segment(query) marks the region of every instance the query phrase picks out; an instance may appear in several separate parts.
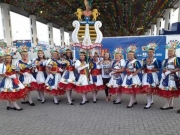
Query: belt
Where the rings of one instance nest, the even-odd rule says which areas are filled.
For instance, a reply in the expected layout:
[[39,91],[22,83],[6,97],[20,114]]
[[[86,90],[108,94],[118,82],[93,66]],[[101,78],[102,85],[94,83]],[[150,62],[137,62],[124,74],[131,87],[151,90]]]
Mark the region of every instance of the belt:
[[73,66],[68,66],[67,65],[66,70],[70,71],[74,71],[75,69],[75,67]]
[[37,66],[38,71],[45,71],[46,67],[45,69],[45,66]]
[[17,72],[6,72],[5,74],[9,76],[10,76],[16,73]]
[[91,72],[92,75],[95,76],[100,75],[101,74],[101,70],[99,69],[93,69]]
[[20,72],[25,73],[26,72],[30,73],[30,69],[23,69],[25,70],[20,70]]

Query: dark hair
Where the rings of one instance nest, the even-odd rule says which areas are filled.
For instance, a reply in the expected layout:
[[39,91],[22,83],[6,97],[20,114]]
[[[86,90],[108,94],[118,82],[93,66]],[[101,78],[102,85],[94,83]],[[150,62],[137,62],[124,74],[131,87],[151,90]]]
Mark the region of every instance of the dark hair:
[[148,51],[150,50],[154,52],[154,49],[152,48],[151,47]]
[[129,53],[133,53],[134,54],[134,58],[137,59],[136,54],[135,56],[135,52],[131,51],[127,52]]
[[[43,59],[46,59],[44,52],[42,50],[38,50],[38,54],[39,52],[43,52]],[[38,56],[37,60],[40,61],[40,57]]]
[[[85,61],[87,61],[87,57],[85,53],[83,52],[79,53],[82,54],[85,56]],[[80,61],[81,63],[82,61],[79,57]]]
[[111,61],[111,56],[110,52],[105,52],[103,58],[105,61],[105,54],[108,53],[109,55],[109,59],[107,60]]
[[[66,52],[66,54],[65,53],[66,56],[67,61],[68,60],[72,60],[73,58],[72,52]],[[70,58],[67,54],[67,53],[71,53],[71,54]],[[70,49],[65,50],[68,51],[70,51]]]

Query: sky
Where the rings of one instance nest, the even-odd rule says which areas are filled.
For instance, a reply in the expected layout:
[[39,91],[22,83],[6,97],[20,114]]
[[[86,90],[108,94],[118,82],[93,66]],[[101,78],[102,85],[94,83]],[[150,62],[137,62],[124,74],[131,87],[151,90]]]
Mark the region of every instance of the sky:
[[[12,36],[13,40],[30,40],[30,23],[29,18],[26,17],[15,13],[14,12],[10,12],[11,21],[12,31]],[[44,42],[48,42],[48,36],[47,25],[39,22],[37,20],[36,24],[37,28],[37,36],[39,40],[40,41]],[[53,28],[53,36],[54,42],[56,45],[60,45],[60,30],[55,28]],[[178,9],[174,11],[172,15],[172,19],[171,21],[172,23],[177,22],[178,18],[178,14],[179,8]],[[3,39],[3,35],[1,13],[0,14],[0,39]],[[69,35],[66,31],[65,33],[64,40],[66,44],[69,44]]]
[[[12,35],[13,41],[16,40],[29,40],[31,39],[30,32],[30,23],[29,18],[15,13],[14,12],[10,12],[11,21],[12,31]],[[37,31],[37,36],[39,40],[40,41],[44,42],[48,42],[48,32],[47,25],[40,22],[36,21]],[[56,28],[53,27],[53,38],[54,42],[56,45],[60,45],[60,30]],[[69,44],[69,35],[66,31],[65,33],[64,40],[66,44]],[[3,33],[2,26],[2,22],[0,21],[0,39],[3,39]],[[1,18],[1,13],[0,15],[0,20],[3,20]]]

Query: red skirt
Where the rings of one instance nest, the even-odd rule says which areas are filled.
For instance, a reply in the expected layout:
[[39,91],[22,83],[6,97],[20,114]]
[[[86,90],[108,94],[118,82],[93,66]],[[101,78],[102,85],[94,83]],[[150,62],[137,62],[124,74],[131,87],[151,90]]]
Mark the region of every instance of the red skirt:
[[38,85],[37,82],[31,82],[29,86],[26,86],[28,92],[30,92],[38,89]]
[[80,93],[86,93],[91,92],[95,90],[95,88],[94,84],[90,84],[88,85],[80,86],[76,86],[74,89],[75,92]]
[[109,88],[109,94],[113,95],[117,94],[121,94],[122,92],[122,88],[121,87],[117,87],[115,88]]
[[100,91],[105,89],[105,86],[103,85],[98,86],[94,85],[95,89],[95,91]]
[[138,87],[132,86],[132,88],[128,88],[122,87],[122,93],[127,94],[142,94],[142,87]]
[[45,83],[41,83],[43,84],[38,84],[38,85],[37,88],[38,86],[37,90],[40,91],[44,91],[44,89]]
[[145,94],[155,94],[157,89],[157,87],[152,87],[148,85],[144,85],[142,88],[142,93]]
[[25,88],[23,89],[18,90],[20,91],[14,92],[0,92],[0,100],[1,100],[16,101],[26,97],[27,93],[27,89]]
[[165,90],[157,89],[156,94],[161,97],[168,98],[174,98],[172,97],[177,98],[180,96],[180,90]]
[[72,90],[75,86],[75,85],[71,83],[65,84],[61,82],[59,84],[59,89],[62,89],[66,91]]
[[64,90],[56,89],[52,89],[52,90],[47,87],[49,86],[44,86],[44,91],[50,95],[54,96],[63,95],[65,94],[65,91]]

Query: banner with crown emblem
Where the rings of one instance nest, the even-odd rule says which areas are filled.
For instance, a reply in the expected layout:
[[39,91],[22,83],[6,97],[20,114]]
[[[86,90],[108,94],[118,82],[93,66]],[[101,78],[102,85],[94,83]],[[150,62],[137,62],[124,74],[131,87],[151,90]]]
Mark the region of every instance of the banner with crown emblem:
[[114,50],[121,48],[122,52],[124,56],[124,58],[126,58],[126,54],[130,51],[136,52],[135,53],[136,55],[139,60],[141,60],[147,57],[148,53],[147,53],[150,48],[154,49],[155,51],[155,57],[159,59],[159,60],[163,60],[165,57],[165,52],[166,46],[165,48],[166,42],[166,36],[139,36],[135,37],[122,37],[124,38],[119,37],[107,38],[103,38],[102,44],[103,46],[102,50],[104,48],[108,50],[111,54],[111,56],[113,56]]

